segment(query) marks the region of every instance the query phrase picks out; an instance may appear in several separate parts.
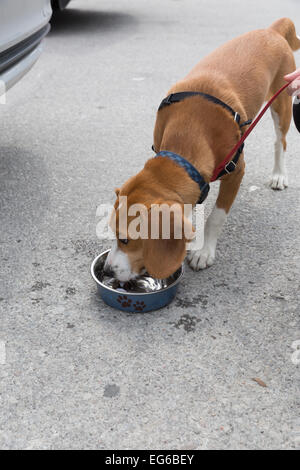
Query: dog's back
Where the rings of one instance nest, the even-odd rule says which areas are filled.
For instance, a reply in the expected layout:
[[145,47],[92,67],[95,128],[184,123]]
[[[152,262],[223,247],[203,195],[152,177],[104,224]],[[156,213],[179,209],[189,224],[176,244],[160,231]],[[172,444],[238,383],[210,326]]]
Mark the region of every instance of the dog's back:
[[283,84],[283,76],[295,69],[295,63],[292,51],[300,49],[300,40],[296,34],[294,23],[288,18],[282,18],[273,23],[269,28],[249,32],[230,41],[221,46],[201,60],[182,81],[178,82],[170,91],[172,92],[184,89],[209,90],[216,93],[220,92],[224,100],[233,106],[241,106],[244,110],[246,115],[253,117],[270,94]]

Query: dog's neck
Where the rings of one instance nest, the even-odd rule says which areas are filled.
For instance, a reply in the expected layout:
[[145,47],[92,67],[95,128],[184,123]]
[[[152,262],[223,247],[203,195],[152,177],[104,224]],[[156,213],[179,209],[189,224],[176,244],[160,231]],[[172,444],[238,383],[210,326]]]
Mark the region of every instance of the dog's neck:
[[[205,181],[209,182],[212,176],[215,166],[215,158],[211,149],[207,141],[203,138],[193,139],[185,139],[176,126],[174,126],[174,133],[170,128],[165,132],[157,150],[166,150],[181,156],[193,165],[203,177]],[[157,157],[148,161],[144,168],[153,173],[164,189],[167,188],[177,193],[185,204],[196,204],[200,195],[200,189],[197,183],[191,177],[186,170],[167,157]]]
[[[173,109],[166,109],[165,115],[158,113],[154,134],[154,144],[157,152],[164,150],[170,151],[180,155],[191,163],[208,183],[211,180],[214,170],[240,138],[240,131],[238,125],[234,122],[229,112],[221,107],[205,101],[201,102],[201,107],[196,99],[190,99],[186,101],[184,108],[181,113],[177,112],[175,107]],[[182,178],[185,183],[180,190],[180,194],[185,203],[190,203],[195,204],[199,195],[199,187],[189,176],[185,170],[179,168],[180,174],[177,171],[176,180],[176,184],[178,184],[178,180]],[[170,171],[170,166],[163,166],[161,159],[160,160],[161,165],[160,172]],[[173,175],[169,183],[173,188]],[[172,167],[178,167],[177,163],[172,162]],[[196,188],[197,195],[195,198],[195,189]],[[190,191],[192,188],[192,195]]]
[[[148,159],[143,171],[146,178],[150,183],[149,190],[148,199],[152,204],[158,200],[172,200],[184,204],[196,204],[200,195],[200,190],[198,185],[188,174],[186,170],[170,159],[166,157]],[[145,188],[148,194],[148,188]]]

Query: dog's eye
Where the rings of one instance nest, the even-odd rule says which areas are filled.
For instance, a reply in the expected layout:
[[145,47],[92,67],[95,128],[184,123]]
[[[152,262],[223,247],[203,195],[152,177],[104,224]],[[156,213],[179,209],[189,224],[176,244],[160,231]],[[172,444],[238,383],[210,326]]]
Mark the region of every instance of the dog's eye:
[[119,240],[122,244],[127,245],[129,241],[128,239],[119,239]]

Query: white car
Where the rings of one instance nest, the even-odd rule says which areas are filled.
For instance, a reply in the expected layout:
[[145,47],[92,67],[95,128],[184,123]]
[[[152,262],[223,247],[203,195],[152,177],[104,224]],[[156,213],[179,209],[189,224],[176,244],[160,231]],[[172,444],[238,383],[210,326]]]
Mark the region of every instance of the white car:
[[42,52],[41,42],[50,29],[49,21],[52,15],[51,0],[0,0],[0,95],[4,94],[13,85],[32,67]]

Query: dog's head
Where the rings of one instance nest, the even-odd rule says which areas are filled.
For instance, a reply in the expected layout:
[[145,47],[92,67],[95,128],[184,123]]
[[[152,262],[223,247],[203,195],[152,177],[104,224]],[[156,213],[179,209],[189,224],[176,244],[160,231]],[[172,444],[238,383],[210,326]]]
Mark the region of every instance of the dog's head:
[[121,281],[127,281],[136,277],[146,271],[155,278],[166,278],[175,272],[180,266],[186,254],[186,243],[194,238],[194,230],[191,223],[185,215],[183,203],[180,199],[168,199],[171,194],[167,192],[162,196],[161,188],[155,187],[155,183],[149,179],[145,179],[142,171],[123,185],[121,189],[116,190],[116,200],[110,224],[115,232],[116,240],[107,258],[105,265],[105,270]]

